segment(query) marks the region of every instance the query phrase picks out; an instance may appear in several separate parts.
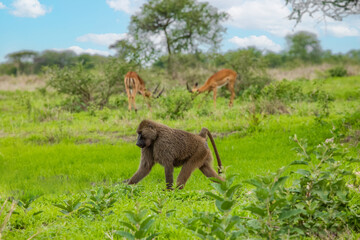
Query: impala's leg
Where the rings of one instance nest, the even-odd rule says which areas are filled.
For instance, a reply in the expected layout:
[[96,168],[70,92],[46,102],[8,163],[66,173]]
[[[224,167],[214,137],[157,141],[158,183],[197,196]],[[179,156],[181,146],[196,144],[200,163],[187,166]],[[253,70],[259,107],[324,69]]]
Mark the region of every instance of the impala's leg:
[[130,91],[126,86],[126,91],[128,98],[128,110],[131,111],[131,95]]
[[213,88],[213,94],[214,108],[216,108],[216,99],[217,91],[217,87]]
[[135,97],[137,93],[136,91],[133,91],[131,96],[132,100],[131,98],[132,102],[132,103],[134,107],[135,111],[137,111],[137,108],[135,102]]
[[235,97],[235,93],[234,86],[235,81],[230,81],[228,84],[228,88],[231,93],[230,101],[229,103],[229,107],[232,107],[233,105],[233,101]]

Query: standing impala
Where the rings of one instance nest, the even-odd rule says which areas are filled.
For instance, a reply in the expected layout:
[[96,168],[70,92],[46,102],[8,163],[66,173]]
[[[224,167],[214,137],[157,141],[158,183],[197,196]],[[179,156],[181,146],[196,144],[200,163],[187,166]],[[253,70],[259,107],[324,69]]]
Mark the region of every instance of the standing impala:
[[[146,89],[144,81],[141,78],[136,72],[129,71],[125,76],[124,81],[126,91],[128,98],[128,108],[130,112],[131,110],[132,104],[136,112],[137,108],[135,104],[135,97],[138,92],[142,95],[143,95],[145,101],[146,101],[149,108],[151,110],[150,100],[152,93]],[[157,90],[159,85],[158,84],[153,93],[154,94],[155,94]],[[162,93],[164,89],[158,94],[157,99]]]
[[208,91],[209,94],[212,90],[213,91],[213,95],[214,107],[216,107],[216,100],[217,88],[219,88],[225,85],[226,85],[229,90],[231,93],[230,101],[229,106],[230,108],[233,104],[233,102],[235,95],[234,87],[236,78],[237,78],[237,74],[235,71],[228,69],[222,69],[211,76],[204,84],[204,85],[198,88],[198,83],[195,83],[194,89],[190,89],[189,85],[187,83],[187,88],[190,92],[195,93],[202,93]]

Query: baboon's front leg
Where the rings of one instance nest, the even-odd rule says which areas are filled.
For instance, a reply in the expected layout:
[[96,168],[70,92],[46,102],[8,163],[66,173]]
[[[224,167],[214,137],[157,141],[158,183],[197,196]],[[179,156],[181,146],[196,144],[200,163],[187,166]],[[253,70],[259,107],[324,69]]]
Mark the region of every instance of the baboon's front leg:
[[144,148],[142,149],[140,165],[138,170],[137,171],[128,182],[128,184],[136,184],[146,176],[148,175],[152,168],[154,164],[154,162],[151,150],[146,148],[145,150]]
[[172,166],[165,166],[165,171],[166,185],[167,189],[172,189],[173,183],[173,173],[174,167]]

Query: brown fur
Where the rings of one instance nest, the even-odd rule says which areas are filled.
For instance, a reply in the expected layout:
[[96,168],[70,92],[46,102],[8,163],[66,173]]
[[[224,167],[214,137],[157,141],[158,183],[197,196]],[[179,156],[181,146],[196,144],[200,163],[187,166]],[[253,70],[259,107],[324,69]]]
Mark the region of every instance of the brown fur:
[[138,92],[142,95],[146,101],[149,108],[150,110],[151,108],[150,101],[151,93],[146,89],[144,81],[141,78],[136,72],[131,72],[130,70],[125,76],[124,81],[126,92],[127,93],[129,106],[128,107],[128,108],[130,112],[133,104],[135,111],[137,111],[137,108],[135,104],[135,97]]
[[[144,120],[140,124],[137,130],[138,136],[138,140],[137,145],[141,147],[141,159],[139,169],[128,182],[128,184],[135,184],[148,175],[155,163],[161,164],[165,169],[165,175],[167,188],[171,190],[173,183],[173,168],[183,166],[177,179],[177,185],[179,188],[183,188],[192,173],[195,169],[199,168],[205,176],[216,178],[224,182],[224,179],[218,175],[211,166],[212,164],[212,154],[206,142],[206,135],[209,135],[218,158],[217,149],[210,133],[206,128],[202,129],[199,135],[192,134],[185,131],[174,129],[164,125],[148,120]],[[218,159],[219,168],[221,168],[221,162],[219,158]]]
[[230,98],[229,107],[232,107],[234,98],[235,98],[235,92],[234,88],[236,79],[238,74],[234,71],[230,69],[222,69],[214,74],[200,87],[198,87],[198,83],[195,83],[194,87],[192,89],[187,85],[188,90],[193,93],[213,92],[213,97],[214,107],[216,107],[216,103],[217,89],[218,88],[223,86],[226,85],[231,94]]

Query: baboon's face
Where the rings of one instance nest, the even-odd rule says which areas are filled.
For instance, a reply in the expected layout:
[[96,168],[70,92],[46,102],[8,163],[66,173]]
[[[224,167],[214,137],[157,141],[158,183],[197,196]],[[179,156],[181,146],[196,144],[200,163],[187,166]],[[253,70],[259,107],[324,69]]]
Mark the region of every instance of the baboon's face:
[[136,145],[141,148],[149,147],[156,138],[157,137],[157,133],[155,128],[149,122],[145,121],[144,121],[140,123],[140,124],[137,131],[138,136]]

